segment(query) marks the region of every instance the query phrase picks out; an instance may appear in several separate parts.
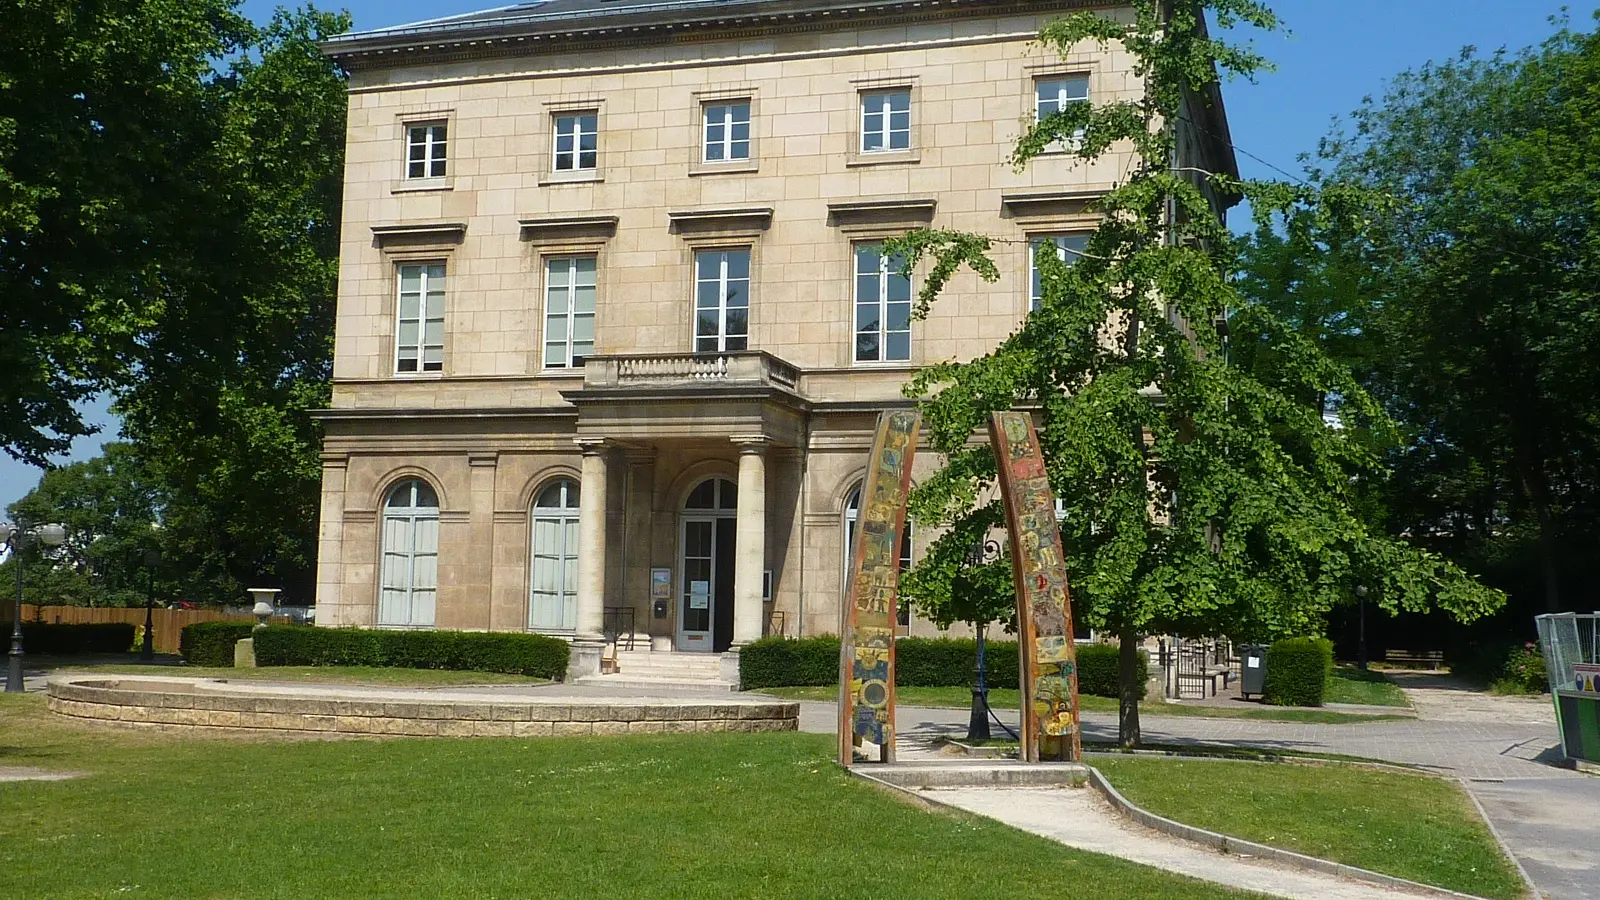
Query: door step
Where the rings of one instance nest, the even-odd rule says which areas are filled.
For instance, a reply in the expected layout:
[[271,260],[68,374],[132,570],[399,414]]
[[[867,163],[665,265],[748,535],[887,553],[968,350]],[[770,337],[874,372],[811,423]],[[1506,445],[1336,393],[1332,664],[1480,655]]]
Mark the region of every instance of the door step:
[[620,673],[611,675],[593,675],[580,677],[575,682],[580,685],[602,686],[614,688],[644,690],[661,689],[699,691],[714,693],[730,693],[738,690],[737,684],[718,679],[685,677],[669,675],[648,675]]

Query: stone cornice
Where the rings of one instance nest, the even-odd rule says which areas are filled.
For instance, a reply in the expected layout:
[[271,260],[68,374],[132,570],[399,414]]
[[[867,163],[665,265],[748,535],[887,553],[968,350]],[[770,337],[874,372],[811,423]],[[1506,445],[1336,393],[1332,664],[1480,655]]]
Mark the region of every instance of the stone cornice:
[[876,27],[921,24],[940,19],[1001,16],[1123,5],[1102,0],[771,0],[746,2],[723,0],[717,2],[625,8],[599,14],[557,16],[530,14],[487,19],[425,23],[415,27],[345,35],[321,43],[322,51],[349,71],[554,52],[571,49],[596,50],[724,39],[744,40],[786,33],[826,32],[866,26]]

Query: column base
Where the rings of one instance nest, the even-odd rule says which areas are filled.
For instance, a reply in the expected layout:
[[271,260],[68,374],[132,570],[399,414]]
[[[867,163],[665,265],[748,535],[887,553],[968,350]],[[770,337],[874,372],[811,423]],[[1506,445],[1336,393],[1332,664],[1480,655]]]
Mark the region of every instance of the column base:
[[577,638],[570,643],[569,660],[564,681],[570,684],[585,676],[597,676],[601,674],[601,661],[605,645],[603,639],[595,639]]
[[742,684],[740,672],[740,648],[737,644],[722,654],[720,660],[720,675],[721,679],[742,689]]

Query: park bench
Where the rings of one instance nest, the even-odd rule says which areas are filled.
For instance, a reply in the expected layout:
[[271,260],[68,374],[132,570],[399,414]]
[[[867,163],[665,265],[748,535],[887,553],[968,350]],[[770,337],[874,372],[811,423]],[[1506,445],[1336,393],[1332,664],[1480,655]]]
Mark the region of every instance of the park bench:
[[1437,650],[1425,650],[1421,651],[1386,649],[1384,656],[1385,663],[1412,668],[1421,668],[1426,667],[1432,670],[1437,670],[1444,661],[1443,651]]

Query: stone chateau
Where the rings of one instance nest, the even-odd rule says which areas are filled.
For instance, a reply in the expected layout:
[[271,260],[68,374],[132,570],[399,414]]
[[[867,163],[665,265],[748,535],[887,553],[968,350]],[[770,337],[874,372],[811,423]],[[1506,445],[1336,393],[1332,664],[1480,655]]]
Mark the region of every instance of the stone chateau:
[[[575,676],[598,671],[602,634],[632,635],[633,652],[721,654],[762,636],[835,633],[859,486],[878,412],[905,403],[900,388],[919,365],[982,355],[1020,325],[1036,292],[1031,248],[1053,242],[1067,260],[1096,221],[1086,204],[1124,177],[1132,154],[1111,153],[1090,166],[1053,152],[1017,173],[1007,159],[1030,121],[1064,104],[1138,96],[1128,54],[1087,45],[1062,58],[1033,44],[1041,24],[1075,9],[1107,5],[1075,0],[550,0],[333,39],[324,48],[352,76],[333,396],[326,423],[317,605],[320,625],[538,631],[572,638]],[[1000,282],[961,275],[925,321],[910,321],[919,281],[881,253],[879,241],[925,225],[994,236]],[[1234,170],[1220,96],[1194,102],[1180,141],[1188,165]],[[903,550],[909,564],[929,538],[914,533]],[[907,632],[934,631],[902,614]]]

